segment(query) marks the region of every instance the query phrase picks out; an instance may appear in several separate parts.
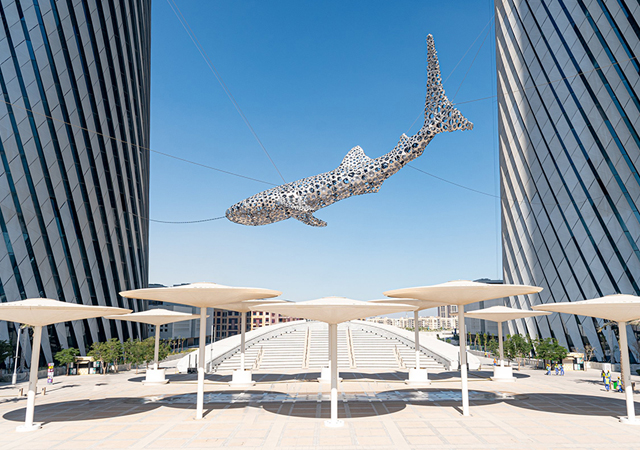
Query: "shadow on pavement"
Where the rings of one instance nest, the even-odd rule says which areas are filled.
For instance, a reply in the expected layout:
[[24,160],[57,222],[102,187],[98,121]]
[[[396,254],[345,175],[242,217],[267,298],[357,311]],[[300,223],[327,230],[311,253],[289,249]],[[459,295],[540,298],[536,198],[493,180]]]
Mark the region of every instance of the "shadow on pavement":
[[[470,371],[469,374],[470,377],[488,378],[492,377],[494,373],[493,370],[482,370],[478,371]],[[529,378],[532,376],[531,375],[523,373],[518,372],[520,371],[514,370],[512,373],[514,378],[521,379],[525,378]]]
[[[315,419],[330,419],[330,401],[324,401],[322,402],[306,402],[284,403],[269,403],[261,405],[264,410],[274,414],[304,418]],[[343,418],[370,417],[391,414],[402,410],[406,408],[406,403],[401,401],[389,402],[346,402],[338,401],[338,417]]]
[[[601,416],[608,416],[613,417],[626,416],[626,404],[623,393],[610,392],[610,397],[604,397],[588,395],[545,393],[528,394],[527,398],[516,402],[506,401],[510,404],[522,408],[539,411],[574,415]],[[637,411],[640,404],[636,402],[634,404]]]
[[[184,395],[139,397],[129,398],[118,397],[96,400],[80,400],[40,404],[36,403],[34,420],[44,424],[49,423],[109,419],[151,412],[161,407],[165,407],[196,410],[196,394],[182,394]],[[248,399],[244,401],[233,397],[241,396],[253,397],[255,402],[260,397],[268,399],[273,397],[276,402],[284,401],[288,396],[284,393],[269,391],[228,391],[224,392],[205,392],[205,415],[212,410],[243,408],[249,406],[256,406]],[[22,407],[3,414],[2,419],[18,422],[24,421],[26,408]]]

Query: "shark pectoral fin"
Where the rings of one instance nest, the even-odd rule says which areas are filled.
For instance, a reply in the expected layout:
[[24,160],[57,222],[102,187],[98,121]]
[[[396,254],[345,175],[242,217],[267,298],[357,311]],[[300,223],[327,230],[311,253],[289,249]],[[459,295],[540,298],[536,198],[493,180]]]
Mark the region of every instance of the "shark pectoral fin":
[[323,227],[327,226],[327,223],[313,216],[315,210],[311,208],[290,203],[286,202],[283,202],[282,205],[287,211],[290,215],[305,224],[316,227]]
[[309,212],[305,213],[301,213],[297,212],[296,214],[292,213],[293,217],[305,224],[316,227],[326,227],[327,223],[313,216],[313,214]]

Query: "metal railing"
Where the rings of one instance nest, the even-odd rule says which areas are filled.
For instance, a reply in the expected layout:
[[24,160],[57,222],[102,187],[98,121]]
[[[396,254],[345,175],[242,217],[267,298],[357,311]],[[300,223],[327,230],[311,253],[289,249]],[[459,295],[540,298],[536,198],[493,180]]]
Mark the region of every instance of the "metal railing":
[[264,348],[265,347],[261,346],[259,351],[253,364],[252,369],[253,370],[258,370],[260,367],[264,353]]
[[406,366],[397,345],[394,345],[394,351],[397,363],[399,368],[406,368]]

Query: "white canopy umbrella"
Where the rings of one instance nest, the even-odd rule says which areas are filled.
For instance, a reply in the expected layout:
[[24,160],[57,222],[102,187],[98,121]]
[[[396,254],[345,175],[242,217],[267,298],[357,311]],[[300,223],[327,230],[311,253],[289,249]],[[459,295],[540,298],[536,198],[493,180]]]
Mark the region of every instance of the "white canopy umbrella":
[[406,298],[396,298],[388,299],[372,300],[372,302],[378,303],[401,304],[411,305],[417,308],[414,312],[414,335],[415,357],[416,360],[414,369],[409,369],[409,377],[406,384],[430,384],[430,382],[426,368],[422,370],[420,363],[420,345],[419,322],[419,311],[434,308],[442,305],[442,303]]
[[232,377],[231,385],[236,387],[256,384],[252,379],[252,374],[251,370],[245,370],[245,345],[246,323],[246,313],[251,311],[251,306],[258,304],[265,304],[288,303],[289,301],[281,299],[261,299],[259,300],[249,300],[221,305],[219,308],[222,309],[241,313],[241,322],[240,326],[241,330],[241,343],[240,366],[240,370],[234,370]]
[[633,391],[630,379],[629,355],[626,326],[629,321],[640,319],[640,297],[631,295],[615,294],[594,299],[574,302],[564,302],[552,304],[542,304],[534,306],[535,310],[555,312],[595,317],[618,322],[623,383],[625,392],[627,412],[627,417],[619,418],[622,423],[638,425],[640,421],[635,416],[633,397]]
[[400,298],[414,298],[427,301],[458,306],[458,314],[460,342],[460,360],[462,393],[463,415],[469,416],[469,408],[466,351],[466,342],[464,316],[464,305],[487,300],[517,295],[522,295],[540,292],[542,288],[524,285],[490,284],[461,280],[436,285],[401,289],[384,292],[385,296]]
[[332,348],[331,355],[331,419],[325,422],[325,426],[338,427],[343,425],[343,420],[338,420],[337,407],[337,325],[343,322],[389,313],[413,310],[414,306],[402,304],[396,304],[376,303],[353,300],[341,297],[328,297],[315,300],[278,304],[259,304],[251,307],[252,310],[267,311],[293,317],[322,321],[329,324],[330,344]]
[[491,378],[495,381],[515,381],[512,372],[511,366],[505,367],[504,364],[503,338],[502,322],[523,318],[545,315],[549,315],[549,312],[544,312],[518,309],[502,306],[494,306],[489,308],[474,311],[466,313],[466,316],[477,319],[493,321],[498,323],[499,352],[500,358],[500,365],[494,367],[494,376]]
[[78,304],[43,298],[30,299],[5,303],[0,303],[0,320],[23,323],[34,327],[29,384],[25,421],[24,425],[17,427],[18,432],[38,430],[41,425],[33,423],[41,341],[42,327],[56,323],[100,317],[112,314],[119,314],[131,313],[129,309]]
[[185,285],[169,287],[140,289],[121,292],[122,297],[138,299],[161,301],[172,303],[184,304],[200,308],[199,352],[198,359],[198,378],[197,397],[196,420],[203,418],[205,355],[206,327],[206,307],[215,308],[225,304],[255,299],[277,297],[281,292],[267,289],[224,286],[219,284],[207,282],[200,282]]
[[191,314],[158,308],[136,313],[108,316],[104,316],[109,319],[121,320],[138,322],[153,325],[155,325],[155,336],[154,359],[154,364],[152,370],[147,370],[144,384],[164,384],[168,382],[165,377],[165,369],[159,369],[159,348],[160,326],[166,324],[189,320],[198,319],[200,315]]

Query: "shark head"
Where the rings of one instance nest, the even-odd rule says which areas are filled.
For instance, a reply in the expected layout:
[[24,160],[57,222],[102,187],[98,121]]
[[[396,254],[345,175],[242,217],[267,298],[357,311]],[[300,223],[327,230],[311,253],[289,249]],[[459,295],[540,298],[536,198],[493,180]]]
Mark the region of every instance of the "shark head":
[[226,210],[225,215],[227,218],[229,220],[236,223],[246,225],[253,225],[252,216],[245,203],[246,199],[233,205]]
[[[278,208],[277,205],[273,205],[267,200],[268,196],[264,195],[263,199],[257,196],[253,196],[235,204],[228,208],[225,215],[230,221],[240,224],[253,226],[266,224],[284,220],[290,217],[282,208]],[[265,195],[267,191],[261,193]]]

